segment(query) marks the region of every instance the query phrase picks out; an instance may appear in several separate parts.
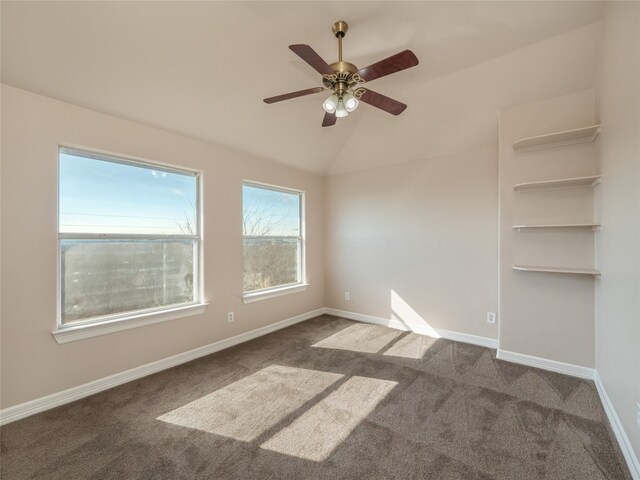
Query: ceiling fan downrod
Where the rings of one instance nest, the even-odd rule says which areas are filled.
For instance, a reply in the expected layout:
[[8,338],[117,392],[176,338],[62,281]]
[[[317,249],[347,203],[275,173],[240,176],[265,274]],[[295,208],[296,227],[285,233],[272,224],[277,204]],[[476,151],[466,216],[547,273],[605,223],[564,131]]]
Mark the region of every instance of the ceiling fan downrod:
[[339,63],[343,62],[342,61],[342,40],[346,33],[348,29],[348,24],[344,21],[341,20],[334,23],[332,30],[335,35],[338,39],[338,51]]
[[334,23],[332,27],[332,31],[338,40],[338,61],[328,65],[336,73],[328,75],[323,75],[323,83],[326,88],[333,91],[332,95],[326,99],[323,105],[324,110],[330,114],[334,114],[338,117],[344,117],[357,108],[361,96],[366,90],[357,88],[358,84],[364,82],[357,74],[358,68],[354,65],[348,62],[343,62],[342,45],[342,41],[348,29],[348,25],[345,21],[341,20]]

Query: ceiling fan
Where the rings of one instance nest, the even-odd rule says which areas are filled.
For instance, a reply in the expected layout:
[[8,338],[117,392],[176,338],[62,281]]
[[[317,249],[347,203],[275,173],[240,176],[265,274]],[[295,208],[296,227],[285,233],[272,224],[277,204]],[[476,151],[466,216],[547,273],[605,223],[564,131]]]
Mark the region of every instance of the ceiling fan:
[[360,101],[376,107],[394,115],[398,115],[406,109],[407,105],[363,87],[364,83],[413,67],[419,63],[417,58],[412,51],[406,50],[366,67],[359,69],[351,63],[342,61],[342,40],[348,29],[346,21],[339,21],[333,24],[332,30],[338,40],[338,62],[327,64],[309,45],[299,44],[288,46],[291,50],[322,75],[322,86],[288,93],[263,99],[265,103],[269,104],[302,96],[319,93],[328,90],[332,92],[323,104],[325,115],[322,123],[323,127],[335,125],[337,118],[345,117],[357,108]]

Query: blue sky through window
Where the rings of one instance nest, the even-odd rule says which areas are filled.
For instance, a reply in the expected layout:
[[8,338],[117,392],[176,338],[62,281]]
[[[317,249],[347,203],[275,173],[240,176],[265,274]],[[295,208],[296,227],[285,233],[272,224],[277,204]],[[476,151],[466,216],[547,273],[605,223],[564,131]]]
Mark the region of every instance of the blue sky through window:
[[150,167],[89,158],[63,151],[60,155],[59,190],[59,212],[60,232],[102,233],[175,234],[190,233],[187,223],[192,224],[194,234],[197,199],[197,176],[190,174],[184,174]]
[[296,192],[288,192],[244,184],[243,189],[243,207],[244,235],[297,236],[300,232],[300,194]]

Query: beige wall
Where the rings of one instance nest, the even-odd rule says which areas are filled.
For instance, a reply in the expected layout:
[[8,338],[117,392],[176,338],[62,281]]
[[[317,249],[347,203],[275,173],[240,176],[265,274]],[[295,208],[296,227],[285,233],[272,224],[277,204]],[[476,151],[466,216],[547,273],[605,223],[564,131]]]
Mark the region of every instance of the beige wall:
[[[322,178],[210,144],[80,108],[10,87],[2,86],[1,243],[2,252],[1,295],[2,337],[1,342],[2,408],[53,393],[319,308],[324,306],[324,270],[322,236]],[[205,297],[210,304],[204,314],[60,345],[50,335],[56,324],[57,152],[59,143],[200,170],[204,176],[204,271]],[[240,298],[242,286],[241,185],[243,178],[306,191],[307,272],[310,285],[307,291],[245,305]],[[226,321],[226,311],[234,311],[237,319],[229,325]]]
[[[497,310],[497,202],[498,164],[497,113],[502,109],[593,88],[601,25],[594,23],[402,91],[405,98],[411,98],[404,122],[399,124],[380,117],[394,142],[378,150],[368,129],[358,129],[351,134],[341,153],[332,164],[326,187],[326,250],[327,306],[387,318],[392,316],[392,297],[414,310],[413,318],[437,328],[496,338],[498,327],[486,324],[486,312]],[[591,353],[583,352],[574,360],[591,365],[593,361],[593,332],[590,328]],[[351,293],[351,301],[344,300],[345,290]],[[415,157],[416,145],[420,146],[420,157]]]
[[500,210],[500,349],[586,367],[594,367],[594,280],[593,276],[522,272],[512,270],[513,264],[592,268],[594,261],[594,233],[591,229],[531,230],[516,231],[512,226],[523,224],[555,224],[594,223],[593,188],[584,188],[518,193],[513,190],[514,184],[596,175],[596,146],[591,143],[527,152],[514,151],[513,144],[523,138],[593,125],[595,121],[595,91],[589,90],[511,108],[500,112],[499,142]]
[[[328,174],[339,174],[410,161],[495,148],[497,140],[497,112],[507,107],[529,103],[594,87],[596,65],[601,29],[601,24],[597,22],[545,40],[423,83],[405,85],[403,80],[418,70],[430,68],[428,55],[415,69],[375,81],[375,90],[407,103],[409,108],[394,120],[381,112],[367,111],[368,118],[350,131],[343,147],[330,166]],[[371,141],[372,137],[394,139],[387,142]],[[357,121],[358,115],[349,118],[348,122]],[[358,108],[366,109],[370,109],[366,105]]]
[[[439,157],[361,172],[327,177],[325,196],[326,226],[325,236],[326,252],[327,306],[389,319],[410,308],[416,313],[402,320],[420,324],[425,322],[432,327],[489,337],[497,339],[497,327],[486,323],[486,311],[497,311],[497,153],[493,148],[478,152]],[[344,292],[350,292],[351,300],[345,301]]]
[[598,191],[597,208],[603,228],[596,240],[596,264],[604,274],[596,290],[596,366],[611,400],[638,457],[640,459],[640,428],[636,422],[636,403],[640,401],[640,67],[640,3],[611,2],[606,4],[603,26],[602,60],[598,100],[599,116],[604,128],[599,143],[599,153],[603,182]]

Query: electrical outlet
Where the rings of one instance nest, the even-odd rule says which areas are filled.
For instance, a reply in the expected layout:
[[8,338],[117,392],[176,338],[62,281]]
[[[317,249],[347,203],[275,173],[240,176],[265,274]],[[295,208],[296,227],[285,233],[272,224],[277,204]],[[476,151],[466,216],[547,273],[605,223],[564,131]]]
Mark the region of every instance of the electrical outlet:
[[496,313],[492,312],[487,312],[487,323],[491,324],[495,324],[496,322]]
[[349,301],[350,299],[350,292],[345,292],[344,296],[345,300]]
[[228,311],[227,318],[228,323],[234,322],[234,312],[229,312]]

